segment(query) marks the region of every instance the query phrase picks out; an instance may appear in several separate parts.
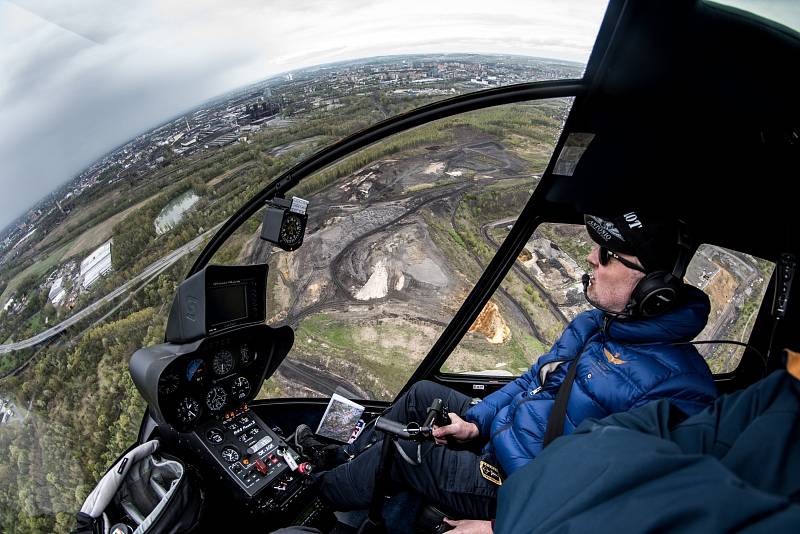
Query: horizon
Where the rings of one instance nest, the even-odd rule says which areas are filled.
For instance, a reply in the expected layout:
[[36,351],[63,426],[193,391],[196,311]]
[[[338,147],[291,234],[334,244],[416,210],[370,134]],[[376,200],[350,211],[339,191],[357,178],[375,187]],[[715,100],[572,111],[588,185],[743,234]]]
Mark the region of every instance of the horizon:
[[4,228],[82,171],[91,162],[162,121],[230,91],[288,72],[344,61],[395,55],[466,53],[516,55],[586,63],[607,5],[606,0],[504,0],[488,5],[478,0],[444,0],[434,3],[412,0],[399,5],[389,0],[343,0],[338,2],[271,0],[237,0],[223,5],[213,0],[174,0],[168,3],[148,0],[128,5],[111,5],[101,0],[78,0],[66,6],[43,0],[0,0],[0,115],[5,119],[0,129],[0,186],[15,193],[0,199],[0,226]]
[[289,74],[311,72],[338,66],[344,66],[357,63],[368,64],[386,59],[397,58],[433,57],[454,56],[469,56],[477,58],[503,57],[516,58],[585,67],[585,62],[575,61],[549,57],[531,56],[519,54],[464,52],[450,52],[432,53],[402,54],[388,54],[333,61],[280,72],[254,82],[250,82],[205,99],[179,111],[136,133],[119,143],[88,160],[80,169],[40,197],[21,212],[12,220],[0,229],[0,235],[4,234],[40,205],[47,202],[50,196],[69,186],[91,167],[103,159],[111,155],[133,141],[138,137],[149,134],[180,118],[202,109],[219,100],[223,100],[233,93],[246,91],[251,88],[267,84],[273,80],[278,81]]

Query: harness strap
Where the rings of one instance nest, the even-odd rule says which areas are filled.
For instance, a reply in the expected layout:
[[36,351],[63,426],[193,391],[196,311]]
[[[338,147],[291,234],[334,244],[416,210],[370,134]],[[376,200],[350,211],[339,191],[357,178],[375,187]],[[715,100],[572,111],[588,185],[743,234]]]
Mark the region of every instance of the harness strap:
[[567,404],[574,380],[576,375],[579,357],[574,358],[565,378],[560,386],[552,409],[549,415],[545,434],[543,440],[543,448],[547,447],[552,441],[563,434],[566,416]]

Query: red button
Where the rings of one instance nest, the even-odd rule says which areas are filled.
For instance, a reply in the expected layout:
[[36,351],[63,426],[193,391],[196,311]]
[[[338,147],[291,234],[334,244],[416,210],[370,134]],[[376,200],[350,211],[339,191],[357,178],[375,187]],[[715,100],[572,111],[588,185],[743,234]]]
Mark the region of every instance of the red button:
[[271,455],[267,458],[271,461],[272,464],[277,464],[279,463],[279,459],[275,456]]
[[298,466],[298,470],[301,474],[305,474],[308,475],[312,472],[313,468],[311,464],[308,462],[304,462]]

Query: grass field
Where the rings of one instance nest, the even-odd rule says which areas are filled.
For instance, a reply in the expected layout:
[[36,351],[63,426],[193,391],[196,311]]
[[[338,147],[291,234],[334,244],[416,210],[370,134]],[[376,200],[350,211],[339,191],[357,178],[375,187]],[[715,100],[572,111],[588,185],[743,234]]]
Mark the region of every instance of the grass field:
[[77,208],[72,210],[65,221],[48,233],[46,237],[36,244],[35,248],[41,250],[56,242],[73,231],[80,228],[93,217],[101,212],[104,206],[117,202],[122,196],[122,191],[116,190],[107,193],[101,197],[92,201],[88,204],[82,204]]
[[10,282],[0,297],[0,302],[4,305],[7,300],[12,296],[19,284],[23,279],[32,274],[39,278],[46,276],[52,270],[66,257],[66,253],[71,244],[67,244],[54,251],[42,260],[35,263],[33,265],[17,274]]
[[219,176],[208,181],[207,185],[211,187],[223,181],[232,175],[236,172],[245,168],[253,166],[255,164],[252,162],[247,162],[227,171]]
[[367,322],[350,320],[333,314],[322,313],[306,318],[296,332],[296,340],[293,354],[314,366],[328,370],[336,375],[353,377],[354,382],[363,389],[372,393],[376,399],[391,400],[407,381],[440,333],[440,329],[429,325],[418,325],[402,319],[391,318],[372,319]]
[[72,241],[70,247],[65,254],[65,258],[84,252],[88,252],[99,246],[112,237],[113,229],[115,225],[121,221],[131,213],[145,205],[152,200],[156,198],[158,193],[112,216],[100,223],[89,229]]

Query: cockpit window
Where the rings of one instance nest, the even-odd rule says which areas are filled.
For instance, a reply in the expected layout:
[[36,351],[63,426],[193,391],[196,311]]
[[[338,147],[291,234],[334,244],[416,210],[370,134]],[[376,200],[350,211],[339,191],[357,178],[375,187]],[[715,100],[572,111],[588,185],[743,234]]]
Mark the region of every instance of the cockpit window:
[[794,0],[716,0],[708,3],[726,5],[747,11],[779,23],[800,32],[800,4]]
[[[696,339],[700,340],[729,340],[742,343],[748,343],[759,309],[762,305],[769,281],[775,266],[772,262],[727,248],[702,243],[689,265],[686,276],[687,282],[701,289],[709,296],[711,307],[707,326]],[[732,373],[736,369],[745,351],[745,347],[730,343],[708,343],[697,347],[714,374]]]
[[[355,398],[390,400],[397,394],[442,332],[484,270],[504,236],[493,236],[494,229],[512,224],[532,194],[548,162],[572,99],[558,99],[501,106],[443,119],[385,139],[301,181],[286,197],[297,196],[309,201],[309,219],[303,246],[289,253],[259,241],[261,214],[256,214],[230,238],[211,261],[215,263],[269,262],[267,324],[293,326],[296,337],[294,347],[275,375],[265,383],[260,397],[326,396],[338,389]],[[487,352],[493,347],[488,340],[477,352]]]

